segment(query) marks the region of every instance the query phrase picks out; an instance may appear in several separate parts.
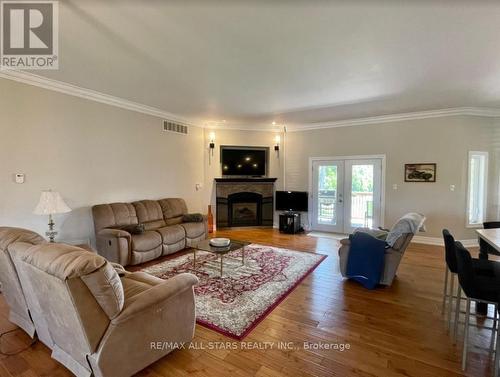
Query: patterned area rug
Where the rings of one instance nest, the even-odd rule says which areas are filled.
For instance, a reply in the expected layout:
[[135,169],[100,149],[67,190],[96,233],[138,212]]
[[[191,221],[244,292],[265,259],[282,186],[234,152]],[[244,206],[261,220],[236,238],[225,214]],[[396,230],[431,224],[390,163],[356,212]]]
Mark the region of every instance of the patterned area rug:
[[220,278],[220,258],[212,253],[197,250],[196,257],[196,272],[193,268],[193,253],[172,258],[141,270],[163,279],[167,279],[180,273],[187,272],[195,274],[200,279],[200,284],[195,287],[197,322],[230,337],[241,340],[268,314],[310,273],[325,259],[326,255],[303,252],[254,244],[245,247],[245,265],[242,265],[242,251],[238,250],[224,256],[223,276]]

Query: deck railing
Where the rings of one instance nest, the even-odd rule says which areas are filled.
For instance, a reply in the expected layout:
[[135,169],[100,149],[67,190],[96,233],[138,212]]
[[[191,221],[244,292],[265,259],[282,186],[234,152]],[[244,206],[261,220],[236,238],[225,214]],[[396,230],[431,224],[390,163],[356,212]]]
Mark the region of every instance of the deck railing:
[[[358,226],[372,226],[373,210],[373,193],[365,192],[351,192],[351,224]],[[325,223],[336,224],[336,210],[337,202],[336,193],[333,189],[326,191],[320,191],[318,198],[318,204],[319,208],[318,213],[319,221]]]

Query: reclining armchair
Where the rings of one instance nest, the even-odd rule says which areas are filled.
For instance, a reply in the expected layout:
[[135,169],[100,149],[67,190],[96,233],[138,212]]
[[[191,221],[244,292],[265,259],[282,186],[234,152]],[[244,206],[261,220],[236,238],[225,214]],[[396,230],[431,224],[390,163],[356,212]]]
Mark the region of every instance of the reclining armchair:
[[[169,353],[178,345],[190,341],[194,335],[195,319],[195,308],[193,287],[199,280],[192,274],[180,274],[168,280],[163,280],[140,272],[130,273],[123,270],[119,271],[101,256],[71,245],[48,243],[35,245],[24,242],[17,242],[11,245],[10,250],[24,290],[32,292],[38,299],[39,307],[33,310],[40,310],[46,320],[53,343],[52,357],[60,362],[78,377],[128,377]],[[155,342],[161,342],[162,347],[154,347]]]
[[0,227],[0,282],[2,286],[2,292],[9,308],[9,320],[24,330],[29,336],[34,337],[35,333],[42,342],[50,348],[52,347],[52,343],[44,317],[39,315],[34,311],[29,309],[37,306],[36,298],[23,290],[17,270],[11,257],[10,250],[11,246],[17,242],[23,242],[32,246],[46,243],[45,239],[37,233],[25,229],[9,227]]
[[[411,241],[415,233],[424,229],[425,216],[417,213],[408,213],[399,219],[390,230],[386,229],[381,229],[377,230],[366,228],[358,228],[354,232],[363,232],[386,242],[386,246],[384,256],[384,262],[379,284],[389,286],[391,285],[395,276],[400,263],[407,247]],[[347,238],[340,241],[341,245],[339,249],[339,263],[340,271],[343,277],[349,277],[347,273],[347,268],[351,247],[351,240]]]

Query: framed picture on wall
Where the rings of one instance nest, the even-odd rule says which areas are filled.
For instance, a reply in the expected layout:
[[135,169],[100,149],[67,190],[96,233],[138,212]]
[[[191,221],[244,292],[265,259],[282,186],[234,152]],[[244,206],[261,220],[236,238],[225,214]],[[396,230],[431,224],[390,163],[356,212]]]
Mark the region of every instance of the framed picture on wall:
[[405,182],[436,182],[436,163],[414,163],[410,164],[405,164],[404,178]]

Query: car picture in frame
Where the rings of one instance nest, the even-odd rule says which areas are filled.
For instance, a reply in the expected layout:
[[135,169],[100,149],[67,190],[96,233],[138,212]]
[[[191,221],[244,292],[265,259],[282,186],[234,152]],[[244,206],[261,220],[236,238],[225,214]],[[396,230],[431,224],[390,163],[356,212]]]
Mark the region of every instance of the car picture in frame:
[[409,164],[405,164],[404,177],[405,182],[436,182],[436,163],[413,163]]

